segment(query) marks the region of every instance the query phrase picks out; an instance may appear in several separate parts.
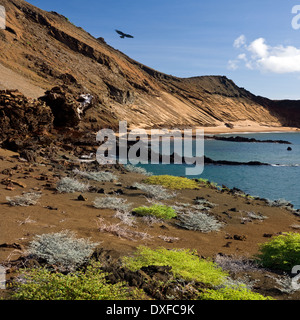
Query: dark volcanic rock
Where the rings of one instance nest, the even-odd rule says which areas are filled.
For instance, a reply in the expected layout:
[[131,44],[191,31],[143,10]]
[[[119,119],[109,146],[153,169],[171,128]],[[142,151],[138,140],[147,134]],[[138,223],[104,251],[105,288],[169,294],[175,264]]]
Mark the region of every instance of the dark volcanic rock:
[[37,161],[37,155],[35,151],[31,150],[24,150],[20,152],[20,157],[25,159],[29,162],[32,162],[33,163]]
[[232,136],[230,137],[218,136],[215,135],[211,137],[206,137],[207,139],[211,139],[224,141],[239,142],[246,142],[265,143],[271,143],[288,144],[292,144],[291,142],[283,140],[258,140],[254,138],[250,138],[238,136]]
[[245,165],[256,166],[267,165],[271,165],[267,163],[263,163],[258,161],[240,162],[235,161],[221,160],[214,160],[205,156],[204,157],[204,163],[207,164],[224,165]]
[[54,118],[50,108],[41,101],[27,99],[25,96],[16,90],[2,90],[0,93],[0,142],[8,139],[15,139],[19,138],[23,142],[27,134],[32,134],[39,135],[44,132],[52,130]]
[[[62,87],[54,87],[50,90],[46,91],[44,96],[39,98],[39,100],[44,101],[51,108],[54,118],[54,126],[66,128],[67,127],[72,128],[76,128],[87,110],[93,106],[93,102],[94,98],[91,94],[79,94],[74,92],[67,86],[63,85]],[[76,81],[76,80],[73,76],[68,74],[64,74],[64,76],[69,82]]]
[[54,125],[60,127],[75,127],[79,124],[80,120],[79,115],[77,111],[78,105],[75,99],[61,87],[55,87],[50,90],[46,92],[44,96],[39,98],[40,101],[44,101],[51,109],[54,116]]
[[200,288],[204,287],[204,284],[192,281],[190,282],[175,277],[170,266],[162,266],[150,265],[142,268],[136,271],[133,271],[123,266],[122,265],[119,254],[113,250],[106,250],[102,248],[97,248],[91,257],[102,263],[102,270],[108,273],[107,278],[111,283],[117,283],[121,281],[127,282],[129,286],[135,287],[144,290],[145,293],[152,298],[160,300],[172,299],[188,300],[197,298]]

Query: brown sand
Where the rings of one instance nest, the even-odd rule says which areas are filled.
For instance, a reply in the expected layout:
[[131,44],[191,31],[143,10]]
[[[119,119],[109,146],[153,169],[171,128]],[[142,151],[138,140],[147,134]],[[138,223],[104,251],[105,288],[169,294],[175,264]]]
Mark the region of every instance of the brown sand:
[[25,95],[25,96],[36,99],[39,97],[43,96],[45,90],[37,86],[30,82],[27,78],[22,76],[21,74],[17,73],[6,67],[0,63],[0,75],[1,73],[0,82],[0,90],[7,89],[17,89]]

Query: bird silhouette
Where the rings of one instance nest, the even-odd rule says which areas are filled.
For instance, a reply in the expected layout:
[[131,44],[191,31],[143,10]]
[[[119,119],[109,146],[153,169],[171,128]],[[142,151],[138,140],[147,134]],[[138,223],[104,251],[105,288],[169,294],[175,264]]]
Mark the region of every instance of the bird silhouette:
[[130,38],[134,38],[132,35],[126,34],[121,31],[118,30],[114,30],[120,35],[120,38],[126,38],[124,37]]

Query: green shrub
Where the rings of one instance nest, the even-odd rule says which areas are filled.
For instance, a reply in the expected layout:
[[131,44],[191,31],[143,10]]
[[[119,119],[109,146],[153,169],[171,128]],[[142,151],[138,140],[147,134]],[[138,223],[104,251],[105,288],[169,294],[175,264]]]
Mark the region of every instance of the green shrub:
[[143,297],[142,291],[134,290],[130,291],[123,282],[111,284],[106,280],[107,273],[101,272],[99,263],[93,263],[84,271],[79,271],[75,273],[68,273],[67,275],[59,273],[53,273],[45,268],[31,269],[28,270],[22,274],[22,281],[18,282],[14,282],[13,287],[16,289],[12,296],[12,299],[24,300],[122,300],[135,299]]
[[153,250],[147,247],[140,246],[133,257],[123,257],[123,264],[133,271],[136,271],[145,266],[153,265],[162,266],[171,266],[174,276],[190,281],[194,280],[197,281],[212,285],[220,285],[226,280],[227,274],[213,262],[199,258],[196,251],[194,251],[179,249],[168,250],[164,248],[160,248]]
[[170,189],[180,190],[183,189],[198,189],[200,188],[199,183],[198,183],[194,180],[188,179],[190,178],[172,176],[170,175],[162,175],[158,176],[151,176],[144,180],[144,183],[158,185],[160,185]]
[[275,237],[268,242],[261,244],[259,250],[260,252],[257,257],[263,266],[274,269],[279,269],[287,271],[291,271],[292,267],[300,264],[300,234],[291,232],[289,233],[285,233],[281,235]]
[[201,300],[273,300],[273,298],[269,297],[265,297],[262,295],[258,293],[253,292],[244,286],[241,285],[237,287],[224,287],[217,290],[211,289],[207,289],[200,293],[199,298]]
[[156,218],[163,219],[171,219],[177,216],[176,212],[175,211],[172,207],[164,205],[159,205],[155,204],[149,207],[140,207],[133,209],[133,213],[138,215],[141,216],[155,216]]

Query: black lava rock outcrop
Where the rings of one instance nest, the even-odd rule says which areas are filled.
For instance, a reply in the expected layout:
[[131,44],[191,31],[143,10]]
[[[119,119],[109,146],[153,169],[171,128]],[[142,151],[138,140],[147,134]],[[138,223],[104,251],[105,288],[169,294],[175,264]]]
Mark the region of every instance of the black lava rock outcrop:
[[19,139],[24,140],[28,134],[41,135],[41,134],[51,130],[53,126],[54,117],[50,108],[43,101],[31,100],[25,97],[23,94],[16,90],[2,90],[0,93],[0,143],[8,139]]

